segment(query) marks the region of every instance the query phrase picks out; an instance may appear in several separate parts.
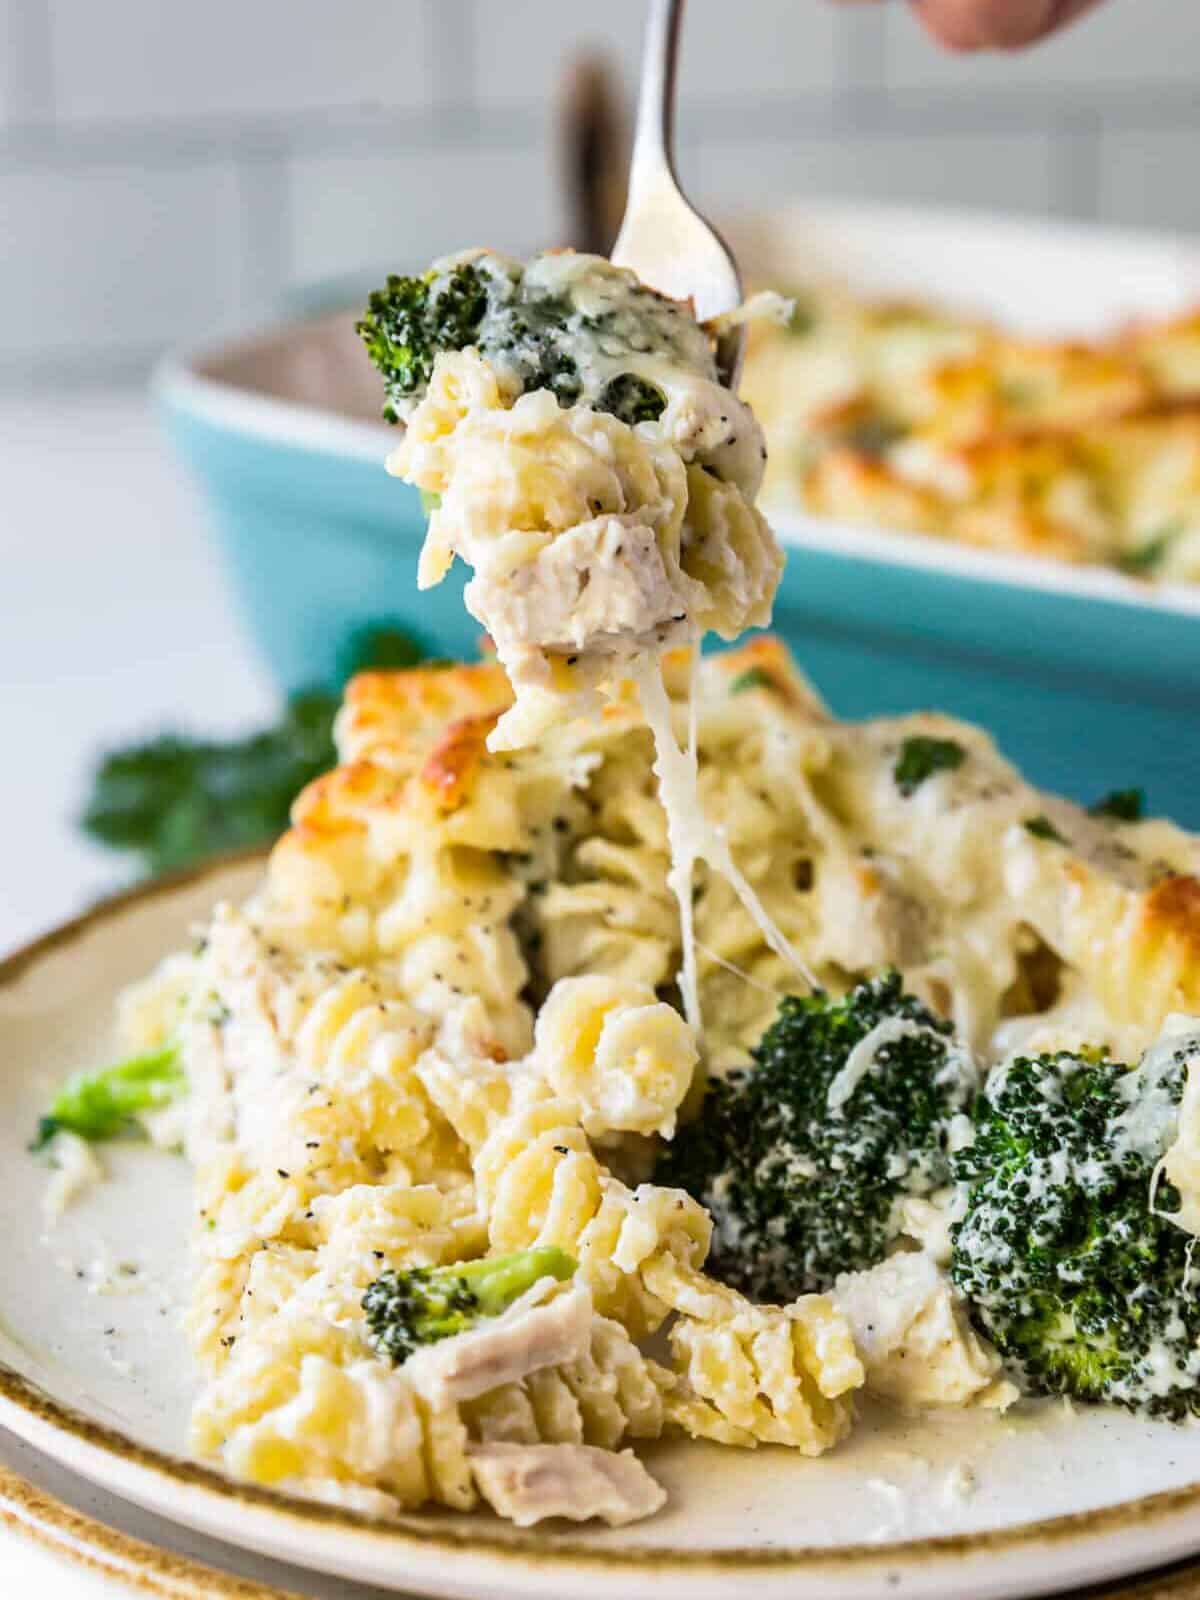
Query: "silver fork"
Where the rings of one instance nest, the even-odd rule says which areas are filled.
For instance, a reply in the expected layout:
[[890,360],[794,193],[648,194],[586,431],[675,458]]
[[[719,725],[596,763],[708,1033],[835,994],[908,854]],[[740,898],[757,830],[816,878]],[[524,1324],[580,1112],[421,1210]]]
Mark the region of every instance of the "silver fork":
[[[646,284],[675,299],[691,298],[698,318],[704,320],[733,309],[742,300],[742,284],[734,256],[711,224],[688,202],[678,183],[674,165],[675,90],[684,0],[650,0],[644,47],[637,118],[625,215],[612,254],[613,263],[633,270]],[[746,333],[740,325],[719,336],[716,354],[720,380],[733,390],[739,381]]]

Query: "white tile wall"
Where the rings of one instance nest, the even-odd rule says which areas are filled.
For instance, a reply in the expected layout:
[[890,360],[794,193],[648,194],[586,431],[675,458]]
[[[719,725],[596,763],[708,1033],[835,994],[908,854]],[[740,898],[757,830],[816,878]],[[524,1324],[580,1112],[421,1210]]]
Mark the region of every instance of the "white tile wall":
[[349,155],[296,161],[290,169],[290,280],[294,287],[351,274],[367,265],[400,270],[422,267],[432,256],[478,242],[519,253],[557,241],[560,224],[552,174],[546,170],[546,150],[471,147],[467,149],[400,150],[388,155]]
[[48,18],[40,4],[29,5],[28,0],[0,0],[0,125],[43,119],[49,113],[50,77],[50,58]]
[[243,311],[243,258],[237,172],[230,162],[157,170],[118,165],[68,170],[0,173],[0,217],[15,246],[4,250],[0,279],[0,360],[8,365],[24,356],[81,371],[179,338],[191,338]]
[[[810,91],[830,98],[836,88],[838,37],[850,24],[844,11],[817,0],[748,0],[733,9],[723,0],[702,0],[689,9],[683,54],[681,87],[688,101],[735,100]],[[555,64],[571,51],[599,44],[609,49],[634,81],[637,69],[646,0],[606,0],[600,5],[565,4],[560,0],[475,0],[470,20],[474,33],[478,94],[482,105],[540,105],[552,89]]]
[[57,113],[66,120],[212,117],[239,114],[258,117],[364,103],[427,109],[431,101],[430,0],[260,0],[181,3],[177,0],[49,0]]
[[1170,230],[1183,229],[1200,234],[1200,184],[1195,178],[1200,135],[1195,129],[1184,132],[1107,133],[1102,136],[1098,203],[1101,215],[1114,221]]
[[845,11],[839,7],[802,0],[744,0],[734,5],[725,0],[703,0],[689,9],[682,61],[683,85],[687,98],[736,100],[743,105],[766,96],[788,97],[805,92],[831,98],[838,84],[838,39],[845,25]]
[[988,204],[1015,212],[1042,213],[1051,210],[1055,188],[1053,142],[1046,134],[929,134],[918,136],[858,137],[852,140],[839,136],[730,142],[690,149],[682,165],[696,194],[712,209],[763,209],[781,194],[847,196],[886,201],[977,206],[982,174],[986,174]]
[[[477,238],[518,249],[560,238],[554,105],[563,60],[589,43],[607,48],[633,85],[646,0],[58,0],[0,0],[0,378],[46,369],[99,373],[227,320],[266,312],[284,291],[323,278],[408,262]],[[1094,16],[1034,54],[951,59],[926,40],[900,0],[876,6],[805,0],[694,0],[687,15],[681,124],[686,176],[718,208],[769,205],[784,193],[826,192],[1087,216],[1200,230],[1195,163],[1200,144],[1200,0],[1106,0]]]
[[463,21],[473,40],[474,86],[479,105],[485,108],[522,106],[539,109],[554,97],[556,66],[573,51],[599,47],[606,50],[633,81],[637,68],[645,0],[604,0],[597,5],[545,0],[472,0]]
[[16,0],[0,0],[0,128],[13,119],[18,88],[18,76],[23,69],[18,46],[19,14]]

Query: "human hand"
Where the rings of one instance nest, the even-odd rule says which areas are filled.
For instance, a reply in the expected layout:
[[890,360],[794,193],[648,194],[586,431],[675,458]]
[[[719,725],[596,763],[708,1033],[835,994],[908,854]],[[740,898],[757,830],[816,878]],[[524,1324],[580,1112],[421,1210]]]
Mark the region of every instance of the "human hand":
[[954,50],[1015,49],[1030,45],[1063,27],[1098,4],[1101,0],[911,0],[912,9],[929,32],[943,44]]

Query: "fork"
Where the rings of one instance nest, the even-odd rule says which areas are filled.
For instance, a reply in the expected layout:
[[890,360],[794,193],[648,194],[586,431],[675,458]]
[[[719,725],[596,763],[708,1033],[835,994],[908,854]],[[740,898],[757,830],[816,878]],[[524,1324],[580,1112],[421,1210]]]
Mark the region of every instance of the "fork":
[[[625,215],[611,256],[614,264],[631,269],[647,284],[672,298],[692,301],[697,318],[702,321],[735,308],[742,299],[741,278],[732,253],[712,225],[691,205],[681,190],[674,168],[675,91],[684,0],[650,0],[644,46],[636,126]],[[734,390],[740,376],[745,340],[744,326],[722,331],[717,341],[716,360],[721,383]]]

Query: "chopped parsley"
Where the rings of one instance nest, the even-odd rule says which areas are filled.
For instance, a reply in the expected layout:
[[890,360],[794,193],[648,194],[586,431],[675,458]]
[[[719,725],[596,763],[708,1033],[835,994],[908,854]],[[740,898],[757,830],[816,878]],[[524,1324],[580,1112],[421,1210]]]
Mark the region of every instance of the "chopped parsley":
[[1136,548],[1123,553],[1117,560],[1118,567],[1127,574],[1133,576],[1152,576],[1159,570],[1173,542],[1183,530],[1183,523],[1176,521],[1165,526]]
[[793,305],[786,324],[787,331],[796,338],[807,337],[814,329],[818,320],[813,307],[797,295],[793,300]]
[[893,445],[905,436],[907,429],[903,424],[885,417],[875,416],[861,419],[850,426],[845,435],[845,443],[860,454],[873,460],[881,459]]
[[1125,822],[1134,822],[1142,819],[1145,807],[1145,794],[1139,787],[1121,790],[1114,790],[1102,797],[1089,807],[1089,814],[1095,817],[1105,818]]
[[1026,830],[1033,836],[1039,839],[1054,842],[1065,845],[1067,841],[1045,814],[1039,814],[1023,822]]
[[929,736],[915,735],[903,741],[893,769],[893,778],[902,796],[909,796],[923,783],[937,772],[955,770],[966,760],[966,750],[956,741]]
[[737,695],[749,690],[761,688],[772,689],[777,687],[775,680],[764,668],[757,666],[745,670],[732,680],[729,691],[731,695]]

